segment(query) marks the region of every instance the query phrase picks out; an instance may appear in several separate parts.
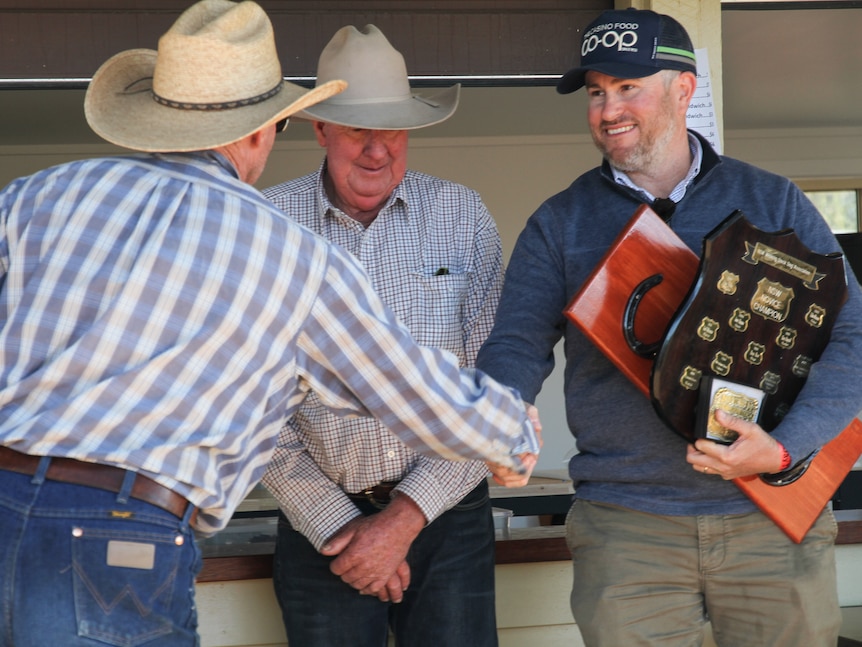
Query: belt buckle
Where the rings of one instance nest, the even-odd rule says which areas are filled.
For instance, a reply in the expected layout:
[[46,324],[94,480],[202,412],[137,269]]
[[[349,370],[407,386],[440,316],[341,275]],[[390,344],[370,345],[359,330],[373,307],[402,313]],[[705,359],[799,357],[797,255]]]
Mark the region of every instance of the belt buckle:
[[363,494],[374,507],[380,510],[385,509],[388,504],[391,500],[391,498],[384,502],[377,499],[374,493],[374,487],[363,490]]

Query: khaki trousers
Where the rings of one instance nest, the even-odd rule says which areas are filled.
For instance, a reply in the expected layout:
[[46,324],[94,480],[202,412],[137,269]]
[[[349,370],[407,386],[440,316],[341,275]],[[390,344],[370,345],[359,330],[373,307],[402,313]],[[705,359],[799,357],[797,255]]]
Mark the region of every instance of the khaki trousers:
[[652,515],[616,506],[576,500],[567,517],[567,539],[573,558],[572,611],[587,647],[696,647],[702,645],[706,621],[711,622],[715,641],[719,647],[835,647],[842,620],[838,602],[834,547],[837,525],[831,512],[825,510],[801,544],[797,545],[760,512],[740,515],[680,517]]

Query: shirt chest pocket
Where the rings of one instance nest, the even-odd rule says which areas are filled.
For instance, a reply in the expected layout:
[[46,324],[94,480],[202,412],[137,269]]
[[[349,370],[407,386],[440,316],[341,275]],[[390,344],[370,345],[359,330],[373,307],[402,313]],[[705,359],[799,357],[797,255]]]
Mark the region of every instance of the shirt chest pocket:
[[423,271],[411,273],[414,297],[411,304],[411,330],[419,343],[449,350],[463,360],[463,322],[471,274],[434,268]]

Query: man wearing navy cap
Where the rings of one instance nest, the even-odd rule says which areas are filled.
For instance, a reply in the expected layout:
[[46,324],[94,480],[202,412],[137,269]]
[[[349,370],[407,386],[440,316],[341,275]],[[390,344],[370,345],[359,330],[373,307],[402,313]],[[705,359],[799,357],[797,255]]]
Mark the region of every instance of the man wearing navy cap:
[[573,557],[572,611],[587,647],[633,645],[700,646],[709,620],[716,643],[722,647],[835,646],[840,625],[834,558],[835,521],[826,509],[800,544],[795,544],[730,481],[740,476],[782,471],[837,435],[862,410],[862,291],[851,277],[847,301],[838,316],[828,344],[791,409],[770,435],[758,425],[718,413],[719,423],[738,432],[740,438],[729,447],[700,440],[694,446],[663,424],[649,401],[563,314],[565,307],[641,204],[650,204],[689,247],[700,255],[703,238],[737,208],[766,233],[792,228],[808,248],[824,254],[841,249],[817,210],[790,181],[731,158],[719,156],[704,138],[686,128],[686,112],[697,84],[695,51],[685,29],[670,16],[632,9],[604,12],[581,36],[581,65],[563,75],[556,89],[563,95],[586,87],[590,131],[604,161],[541,205],[527,222],[511,256],[494,329],[478,355],[477,366],[533,401],[553,368],[555,343],[565,337],[565,395],[567,419],[579,451],[568,465],[577,496],[567,518],[568,543]]

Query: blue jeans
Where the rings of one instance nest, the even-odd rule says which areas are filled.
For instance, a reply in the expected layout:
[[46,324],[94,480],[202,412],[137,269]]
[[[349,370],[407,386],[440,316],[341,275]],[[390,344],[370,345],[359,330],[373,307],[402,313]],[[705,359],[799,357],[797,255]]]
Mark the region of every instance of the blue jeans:
[[[289,644],[305,647],[386,647],[390,626],[400,647],[497,647],[494,584],[495,546],[493,523],[487,485],[484,481],[454,508],[441,515],[422,531],[412,545],[407,558],[411,571],[411,583],[400,604],[383,603],[375,597],[362,595],[328,570],[332,558],[320,555],[303,535],[294,530],[284,516],[280,517],[274,564],[274,588],[282,611]],[[368,515],[375,511],[371,508],[362,510]]]
[[0,470],[0,543],[2,550],[0,581],[0,647],[93,647],[118,646],[189,647],[199,645],[194,603],[194,581],[202,561],[188,522],[147,503],[95,488],[66,484]]

